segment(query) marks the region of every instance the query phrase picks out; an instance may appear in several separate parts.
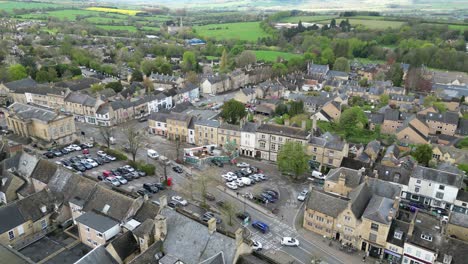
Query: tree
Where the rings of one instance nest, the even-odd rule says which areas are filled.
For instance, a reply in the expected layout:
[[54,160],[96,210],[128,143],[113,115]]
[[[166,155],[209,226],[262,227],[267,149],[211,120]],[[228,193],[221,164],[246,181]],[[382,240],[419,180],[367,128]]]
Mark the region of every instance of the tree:
[[132,156],[132,160],[135,161],[137,152],[141,147],[142,145],[142,134],[133,126],[128,125],[128,126],[123,129],[124,134],[127,141],[129,152],[130,152]]
[[40,70],[36,73],[35,80],[39,83],[44,83],[48,82],[49,78],[48,72],[47,71],[40,69],[42,70]]
[[354,134],[359,133],[360,133],[367,123],[368,121],[367,117],[363,110],[359,107],[358,106],[354,106],[343,111],[339,120],[339,126],[341,130],[345,132],[345,136],[348,137]]
[[91,88],[91,92],[95,93],[103,90],[104,89],[104,85],[103,84],[95,83],[96,84],[92,84],[90,90]]
[[212,186],[218,185],[219,181],[217,177],[216,178],[217,173],[214,169],[210,168],[205,170],[202,173],[194,175],[193,174],[194,180],[195,189],[199,191],[201,197],[202,203],[201,201],[201,206],[206,208],[207,207],[206,198],[208,191],[208,189]]
[[197,63],[198,65],[196,58],[195,53],[190,51],[185,51],[183,55],[183,60],[181,64],[182,64],[182,70],[185,72],[193,71],[197,71]]
[[147,94],[152,92],[154,89],[154,85],[150,78],[145,78],[143,82],[143,86],[145,87],[145,90]]
[[118,82],[111,82],[105,85],[107,86],[104,87],[109,88],[113,89],[116,93],[117,93],[121,92],[123,89],[123,87],[120,81],[116,81]]
[[330,48],[325,48],[321,53],[321,63],[324,64],[333,64],[333,63],[335,60],[335,56],[332,49]]
[[289,116],[294,117],[296,115],[304,113],[304,103],[301,99],[300,101],[296,101],[290,102],[290,106],[289,113],[288,111]]
[[131,80],[135,82],[139,82],[143,81],[143,76],[142,72],[136,69],[132,72],[131,79]]
[[228,63],[229,65],[228,57],[226,49],[224,49],[222,53],[222,55],[220,61],[220,72],[224,73],[228,71]]
[[114,132],[112,127],[106,126],[103,126],[99,127],[99,132],[101,136],[106,144],[107,148],[110,149],[111,143],[113,136]]
[[334,70],[339,71],[349,72],[350,71],[350,67],[349,62],[346,58],[342,57],[340,57],[336,59],[334,64],[333,67]]
[[387,105],[388,105],[390,97],[388,94],[382,94],[380,97],[380,105],[384,106]]
[[242,51],[242,53],[241,54],[237,56],[236,61],[237,66],[240,67],[246,67],[250,65],[255,64],[257,60],[255,53],[251,51]]
[[223,105],[222,110],[220,116],[230,124],[237,124],[240,119],[244,118],[247,114],[244,104],[240,102],[233,99],[231,99]]
[[307,171],[309,167],[309,157],[306,153],[305,148],[300,142],[292,142],[292,141],[284,144],[280,150],[277,157],[278,161],[278,169],[283,173],[292,173],[294,179],[299,179],[299,177]]
[[427,144],[420,144],[412,151],[411,155],[420,163],[426,166],[430,163],[429,162],[432,158],[433,151],[431,146]]
[[223,214],[228,218],[228,225],[231,226],[233,225],[232,220],[234,218],[235,218],[237,211],[238,213],[238,208],[232,202],[226,201],[223,204],[220,209]]
[[275,77],[279,77],[284,75],[287,74],[288,70],[287,66],[282,63],[274,63],[272,67],[273,75]]
[[147,76],[149,76],[152,72],[156,72],[157,70],[157,68],[154,60],[146,59],[141,62],[141,66],[140,67],[142,72]]
[[363,78],[359,81],[359,85],[362,87],[368,87],[369,85],[368,80],[367,78]]
[[283,116],[282,115],[287,113],[288,112],[288,108],[287,105],[286,105],[282,103],[279,104],[278,104],[275,110],[275,114],[279,116]]
[[336,26],[336,21],[333,17],[332,21],[331,19],[330,28],[335,28]]
[[400,64],[398,63],[394,63],[390,68],[386,75],[387,80],[391,80],[394,86],[399,87],[402,85],[404,72]]
[[12,64],[8,69],[8,74],[9,78],[11,81],[18,80],[25,78],[28,76],[26,69],[23,65],[19,64]]

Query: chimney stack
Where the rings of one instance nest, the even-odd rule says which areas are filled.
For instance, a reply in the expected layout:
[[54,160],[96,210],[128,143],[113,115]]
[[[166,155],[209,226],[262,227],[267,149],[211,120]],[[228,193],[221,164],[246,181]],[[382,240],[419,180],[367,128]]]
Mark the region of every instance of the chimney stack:
[[166,217],[161,215],[157,215],[154,222],[155,224],[155,232],[154,237],[155,241],[164,241],[167,234],[167,222]]
[[216,232],[216,218],[212,217],[214,218],[209,219],[208,222],[208,230],[209,234],[214,234],[212,233]]

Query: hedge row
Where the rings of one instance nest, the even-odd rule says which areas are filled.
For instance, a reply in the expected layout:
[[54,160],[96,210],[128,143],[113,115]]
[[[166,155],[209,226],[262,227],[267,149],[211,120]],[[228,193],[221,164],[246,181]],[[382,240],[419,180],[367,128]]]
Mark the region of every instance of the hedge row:
[[135,168],[144,172],[148,175],[155,175],[155,166],[151,164],[147,164],[141,161],[135,161],[137,162],[131,161],[129,161],[129,165]]

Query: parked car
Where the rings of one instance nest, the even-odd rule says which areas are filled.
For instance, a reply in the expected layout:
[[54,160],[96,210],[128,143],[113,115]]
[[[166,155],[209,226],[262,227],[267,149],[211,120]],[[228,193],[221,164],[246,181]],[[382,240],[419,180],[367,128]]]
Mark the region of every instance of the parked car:
[[70,153],[71,152],[64,148],[59,151],[63,152],[61,153],[65,155]]
[[238,179],[232,182],[236,183],[238,187],[243,187],[244,186],[244,182],[243,182],[242,178],[238,178]]
[[90,164],[86,162],[81,164],[88,170],[93,169],[93,166]]
[[172,196],[171,200],[177,202],[182,205],[185,206],[189,203],[188,202],[180,196]]
[[55,155],[56,157],[60,157],[64,154],[59,150],[54,150],[52,151],[53,155]]
[[265,198],[269,201],[267,202],[273,203],[277,201],[277,198],[270,194],[266,192],[264,192],[260,194],[260,196]]
[[211,161],[212,164],[219,167],[223,167],[224,165],[221,161],[213,159]]
[[256,228],[257,229],[261,231],[259,232],[266,233],[269,231],[269,226],[267,224],[260,221],[253,221],[252,223],[252,227]]
[[314,170],[313,170],[311,175],[312,175],[313,178],[321,179],[325,179],[325,177],[321,172]]
[[126,174],[125,175],[121,175],[121,177],[122,177],[128,181],[128,182],[133,180],[134,179],[132,175]]
[[104,157],[108,155],[103,151],[97,151],[97,155],[101,157]]
[[181,172],[182,174],[183,170],[180,166],[175,166],[171,168],[174,170],[173,171],[180,174]]
[[105,158],[111,161],[115,161],[117,159],[115,157],[110,155],[106,155]]
[[253,197],[253,200],[258,202],[261,203],[265,204],[269,202],[269,200],[261,196],[257,195]]
[[121,185],[120,181],[115,177],[108,177],[104,179],[104,183],[105,182],[112,184],[112,185],[117,187]]
[[68,146],[63,149],[67,150],[69,153],[75,151],[75,149],[69,146]]
[[120,183],[121,184],[123,185],[128,183],[128,182],[124,177],[120,176],[114,176]]
[[308,190],[304,190],[298,195],[297,199],[300,201],[305,201],[306,198],[308,194]]
[[238,189],[238,185],[234,182],[227,182],[226,185],[229,189],[236,190]]
[[261,243],[257,241],[253,240],[252,243],[252,248],[254,251],[258,251],[262,250],[263,247]]
[[148,121],[148,118],[147,117],[143,117],[139,119],[138,118],[138,122],[144,122]]
[[141,177],[143,177],[147,175],[146,172],[139,170],[134,171],[137,173],[139,173],[137,174]]
[[92,143],[88,143],[84,142],[86,143],[80,144],[83,145],[87,148],[93,148],[94,146],[94,144]]
[[81,147],[75,144],[71,144],[70,146],[69,144],[69,147],[75,149],[73,150],[80,151],[81,149]]
[[123,168],[130,172],[134,172],[135,170],[132,166],[128,165],[126,165],[121,168]]
[[179,203],[178,203],[174,201],[169,201],[167,205],[169,206],[167,207],[174,208],[174,209],[179,206]]
[[146,196],[151,196],[151,194],[148,190],[144,189],[140,189],[136,192],[140,195],[143,196],[148,195]]
[[212,218],[215,218],[216,219],[216,223],[219,224],[223,221],[222,220],[214,215],[214,213],[210,212],[206,212],[202,217],[202,221],[207,222]]
[[208,192],[207,191],[204,195],[205,198],[210,201],[215,201],[215,199],[216,199],[214,195]]
[[89,154],[89,150],[87,149],[83,149],[82,152],[82,154]]
[[270,189],[264,189],[264,192],[268,193],[269,195],[273,196],[273,197],[278,199],[279,197],[279,193],[277,191]]
[[166,189],[164,185],[165,184],[159,183],[155,183],[154,186],[155,186],[159,189],[161,190],[165,190]]
[[246,219],[250,219],[250,215],[246,212],[240,212],[236,214],[236,217],[240,219],[241,221],[245,221]]
[[145,183],[143,184],[143,188],[151,192],[151,193],[155,193],[159,192],[159,189],[155,186],[153,184]]
[[97,157],[93,158],[94,161],[100,165],[103,165],[104,163],[103,159],[99,157]]
[[43,155],[49,159],[51,159],[55,157],[54,153],[48,151],[48,152],[43,153]]
[[92,166],[95,167],[99,166],[99,164],[97,162],[90,158],[89,158],[85,160],[87,161],[86,162]]
[[281,240],[281,245],[288,246],[299,246],[299,241],[297,239],[290,237],[283,237]]
[[250,165],[248,163],[244,162],[239,162],[241,163],[237,163],[236,166],[242,168],[246,167],[250,167]]

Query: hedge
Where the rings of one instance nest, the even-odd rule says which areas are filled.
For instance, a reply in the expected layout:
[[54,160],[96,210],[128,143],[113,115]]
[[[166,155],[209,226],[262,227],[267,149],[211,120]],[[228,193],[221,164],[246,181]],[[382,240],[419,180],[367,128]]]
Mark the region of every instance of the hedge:
[[155,175],[155,166],[151,164],[145,164],[144,162],[140,161],[135,161],[137,162],[131,161],[129,161],[129,165],[135,168],[144,172],[148,175]]
[[112,156],[116,157],[117,160],[126,160],[128,159],[127,155],[117,150],[111,149],[107,149],[106,147],[102,147],[101,149],[108,154]]

